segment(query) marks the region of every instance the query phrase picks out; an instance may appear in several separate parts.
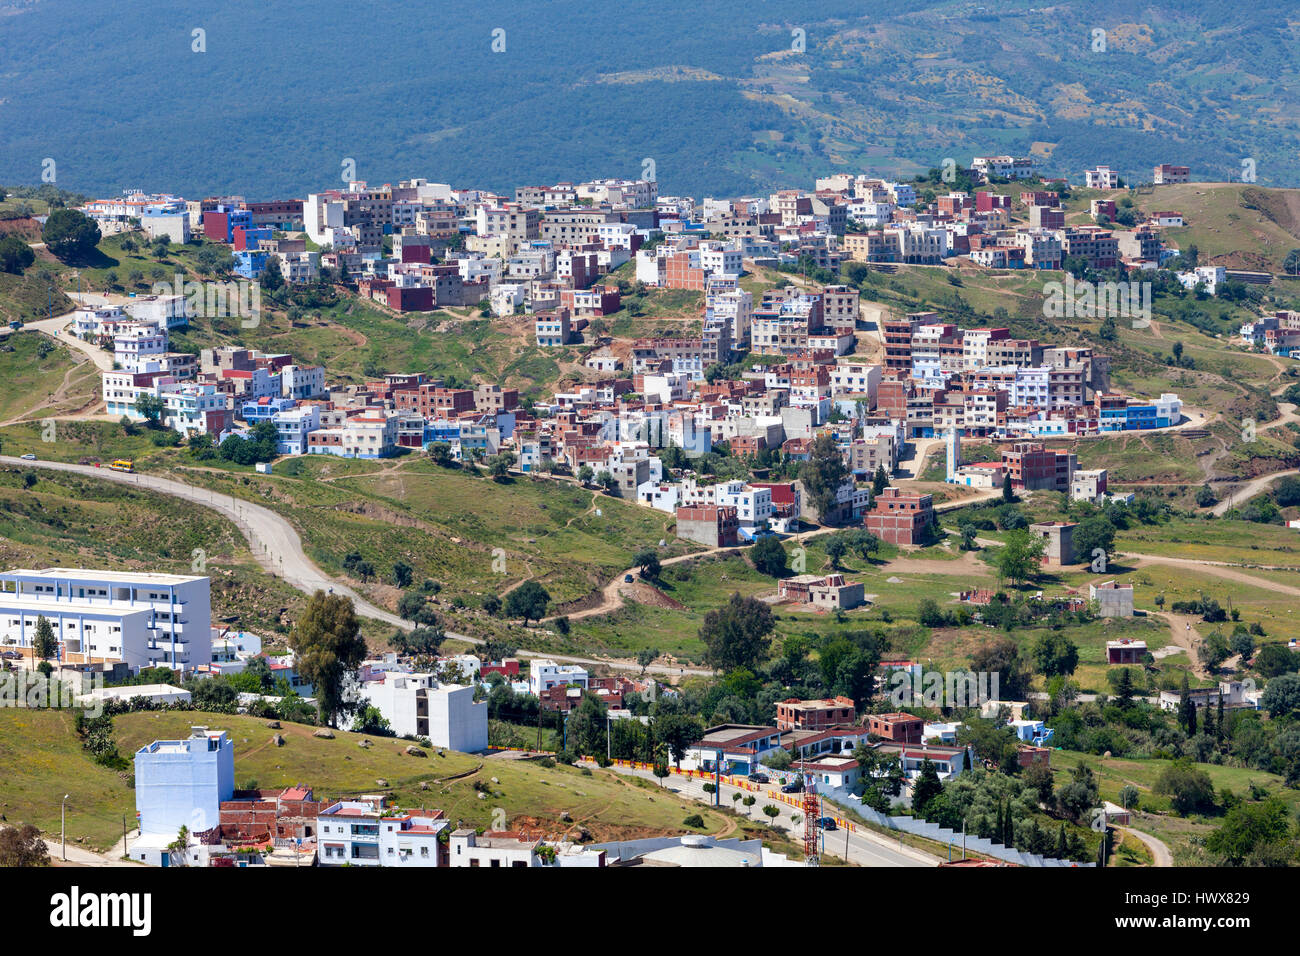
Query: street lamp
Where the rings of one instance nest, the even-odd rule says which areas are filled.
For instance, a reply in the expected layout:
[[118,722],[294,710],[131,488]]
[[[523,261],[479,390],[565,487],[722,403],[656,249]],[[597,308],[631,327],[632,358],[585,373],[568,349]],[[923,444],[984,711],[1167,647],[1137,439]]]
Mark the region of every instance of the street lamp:
[[62,849],[61,851],[62,861],[66,862],[66,802],[69,798],[70,794],[65,794],[61,804],[61,839]]

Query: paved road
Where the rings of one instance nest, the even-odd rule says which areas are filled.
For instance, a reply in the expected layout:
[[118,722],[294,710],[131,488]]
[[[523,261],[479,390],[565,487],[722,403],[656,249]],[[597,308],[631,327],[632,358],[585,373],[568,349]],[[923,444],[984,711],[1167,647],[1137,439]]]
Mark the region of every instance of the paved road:
[[[824,832],[824,852],[844,859],[847,847],[848,860],[856,865],[878,867],[936,867],[941,861],[937,858],[870,831],[853,833],[846,830]],[[786,831],[797,843],[803,840],[804,826],[801,810],[774,800],[765,800],[761,793],[752,794],[759,800],[747,810],[740,802],[731,800],[734,793],[748,796],[749,792],[722,784],[719,803],[725,807],[732,807],[756,821],[769,822],[775,827]],[[704,779],[672,775],[664,780],[664,787],[684,797],[711,804],[714,796],[703,792]],[[649,780],[657,784],[659,780],[649,772],[626,767],[613,766],[607,769]],[[761,810],[769,802],[780,810],[780,814],[770,820]],[[795,814],[801,817],[797,825],[792,818]]]
[[1152,852],[1155,867],[1170,867],[1174,865],[1171,851],[1167,845],[1157,837],[1130,827],[1119,827],[1124,833],[1132,835],[1145,844]]
[[[396,615],[372,604],[352,589],[326,574],[305,555],[299,535],[289,522],[271,509],[240,499],[159,476],[138,473],[130,474],[77,464],[46,461],[25,461],[16,457],[0,455],[0,464],[47,469],[78,474],[141,488],[177,497],[214,510],[233,521],[248,541],[251,551],[263,567],[305,593],[323,590],[352,597],[357,614],[407,630],[411,624]],[[632,661],[614,661],[520,650],[519,655],[593,666],[604,665],[616,670],[641,671],[640,666]],[[666,676],[681,676],[684,670],[693,673],[712,673],[662,665],[652,665],[648,671]],[[482,644],[484,640],[448,631],[447,637],[473,644]]]
[[[91,343],[83,341],[65,330],[73,313],[67,313],[59,316],[26,322],[19,331],[39,331],[72,348],[83,353],[91,359],[101,371],[112,371],[114,361],[112,353],[104,350]],[[11,330],[7,325],[0,328],[0,337],[10,334]]]
[[[95,867],[125,867],[138,866],[139,864],[95,853],[70,843],[66,849],[66,864]],[[63,859],[62,843],[58,838],[44,840],[49,852],[52,863],[61,863]]]

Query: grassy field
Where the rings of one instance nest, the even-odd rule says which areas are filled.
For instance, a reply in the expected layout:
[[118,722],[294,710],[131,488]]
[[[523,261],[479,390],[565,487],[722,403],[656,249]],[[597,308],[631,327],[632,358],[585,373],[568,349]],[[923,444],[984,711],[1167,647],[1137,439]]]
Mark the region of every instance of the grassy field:
[[1174,210],[1182,213],[1186,227],[1164,230],[1166,241],[1181,248],[1193,244],[1197,246],[1203,263],[1208,260],[1233,268],[1281,272],[1283,262],[1291,249],[1300,246],[1300,192],[1290,189],[1263,189],[1244,183],[1189,183],[1158,187],[1135,197],[1137,207],[1147,213],[1159,210]]
[[[21,468],[0,467],[0,567],[36,567],[64,566],[181,573],[203,573],[210,577],[213,618],[269,635],[283,634],[306,598],[299,591],[264,572],[247,549],[246,541],[233,524],[210,510],[166,496],[71,474],[32,470],[37,482],[27,489]],[[365,621],[363,628],[369,638],[386,637],[390,630]]]
[[[118,751],[127,758],[151,740],[187,737],[193,724],[227,730],[235,744],[235,785],[274,789],[302,783],[314,789],[317,799],[345,798],[383,791],[402,806],[442,810],[451,821],[489,828],[495,807],[505,809],[509,826],[560,835],[582,828],[596,841],[682,832],[685,816],[697,812],[705,819],[704,833],[729,833],[741,826],[735,816],[681,800],[665,790],[604,771],[585,772],[564,766],[548,769],[534,763],[427,750],[424,758],[405,754],[409,741],[371,736],[369,749],[358,746],[361,736],[337,730],[334,740],[313,737],[313,727],[285,722],[279,730],[268,729],[263,719],[197,712],[138,712],[113,718]],[[135,807],[129,770],[120,774],[98,766],[83,752],[69,711],[0,709],[0,800],[8,822],[30,821],[49,833],[58,831],[61,793],[68,792],[68,834],[89,848],[105,849],[121,837],[123,815],[132,820]],[[490,785],[490,797],[480,800],[474,782]],[[277,732],[285,739],[282,747],[271,742]],[[562,813],[569,813],[572,824],[559,820]]]
[[[416,455],[393,461],[365,463],[309,460],[294,468],[295,474],[265,476],[189,465],[171,459],[166,464],[180,480],[217,489],[277,509],[297,527],[312,558],[325,570],[341,575],[344,554],[356,550],[373,563],[383,579],[399,558],[411,564],[417,581],[429,576],[444,584],[443,600],[460,594],[476,604],[480,594],[499,593],[528,577],[542,582],[558,606],[588,598],[616,572],[628,567],[636,550],[666,540],[661,557],[683,553],[698,547],[674,539],[671,516],[555,480],[515,478],[500,483],[456,469],[442,469]],[[375,593],[377,600],[395,600],[394,594]]]
[[[1221,818],[1213,816],[1180,817],[1172,813],[1168,797],[1153,792],[1160,774],[1170,761],[1160,759],[1128,759],[1098,756],[1063,750],[1053,750],[1052,765],[1058,787],[1068,782],[1070,770],[1081,763],[1091,767],[1097,778],[1101,798],[1118,804],[1119,791],[1128,784],[1139,789],[1139,812],[1134,815],[1133,826],[1162,840],[1171,848],[1176,866],[1204,863],[1196,846],[1221,823]],[[1300,791],[1287,787],[1280,776],[1259,770],[1199,763],[1195,767],[1208,774],[1218,796],[1229,790],[1239,797],[1246,796],[1252,784],[1266,789],[1269,795],[1281,799],[1289,808],[1293,815],[1300,806]],[[1142,858],[1141,851],[1131,850],[1138,858]]]
[[83,356],[37,332],[17,332],[0,339],[0,410],[0,422],[15,420],[39,409],[41,416],[55,416],[79,410],[95,402],[99,396],[101,379],[98,368]]

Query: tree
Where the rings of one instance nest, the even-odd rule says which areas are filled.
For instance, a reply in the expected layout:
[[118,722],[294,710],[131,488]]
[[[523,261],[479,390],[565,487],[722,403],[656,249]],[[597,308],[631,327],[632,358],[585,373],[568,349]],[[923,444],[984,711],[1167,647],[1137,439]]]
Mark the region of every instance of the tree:
[[351,598],[316,590],[308,600],[303,613],[290,633],[289,642],[295,653],[295,667],[299,674],[313,685],[322,720],[330,726],[336,726],[337,717],[348,709],[343,697],[345,683],[365,658],[367,650]]
[[1004,475],[1001,491],[1002,501],[1005,503],[1011,503],[1016,500],[1015,495],[1013,490],[1009,473]]
[[285,281],[280,267],[278,258],[269,258],[260,275],[260,285],[262,289],[270,293],[274,293],[284,287]]
[[1008,533],[1005,544],[994,557],[994,562],[999,574],[999,578],[1009,582],[1014,586],[1022,584],[1035,575],[1039,569],[1045,546],[1043,540],[1032,535],[1026,530],[1018,530]]
[[1088,765],[1080,763],[1071,772],[1071,779],[1057,792],[1057,803],[1060,810],[1072,820],[1077,822],[1091,809],[1097,806],[1099,801],[1099,788],[1093,771]]
[[676,764],[680,767],[680,761],[685,757],[688,747],[702,738],[704,729],[699,720],[689,715],[680,713],[667,713],[654,718],[652,728],[656,741],[664,745]]
[[165,404],[162,398],[141,391],[137,396],[134,406],[135,411],[144,418],[151,425],[158,424],[165,410]]
[[441,442],[432,442],[427,447],[428,454],[433,463],[441,467],[450,467],[456,464],[452,455],[450,443]]
[[943,785],[939,780],[936,768],[930,759],[924,759],[912,791],[911,806],[914,817],[925,818],[928,805],[943,792]]
[[383,716],[382,712],[367,701],[358,707],[358,712],[351,727],[351,732],[377,736],[393,736],[393,732],[389,721]]
[[873,497],[879,496],[889,485],[889,478],[881,463],[878,467],[873,478],[872,491]]
[[0,272],[19,275],[34,263],[35,255],[29,244],[15,235],[7,235],[0,239]]
[[802,464],[799,473],[807,498],[821,521],[825,521],[837,508],[839,490],[850,477],[849,469],[833,435],[829,432],[823,432],[814,439],[809,452],[809,460]]
[[9,868],[19,868],[42,867],[49,865],[49,855],[47,847],[38,828],[31,824],[23,824],[16,826],[0,826],[0,867]]
[[1260,704],[1274,719],[1290,715],[1300,708],[1300,675],[1289,673],[1271,679],[1265,688]]
[[568,719],[566,749],[572,753],[583,755],[605,754],[606,745],[606,705],[594,694],[584,692],[578,705],[570,711]]
[[1254,667],[1263,677],[1272,678],[1300,669],[1300,664],[1297,660],[1297,655],[1282,644],[1265,644],[1256,655]]
[[522,618],[526,626],[531,618],[540,620],[545,614],[551,598],[549,594],[542,585],[535,581],[530,580],[522,583],[507,595],[504,607],[506,616],[513,618]]
[[589,484],[594,476],[594,472],[590,465],[584,464],[579,468],[577,476],[579,480],[582,484]]
[[999,677],[999,696],[1003,699],[1017,700],[1024,699],[1029,689],[1029,668],[1021,658],[1019,645],[1011,638],[1000,638],[988,641],[971,654],[972,669],[977,673],[997,673]]
[[1183,676],[1178,711],[1178,720],[1184,731],[1188,737],[1194,737],[1196,733],[1197,716],[1195,702],[1191,699],[1188,678],[1185,673]]
[[1294,275],[1300,275],[1300,249],[1292,249],[1288,254],[1284,262],[1284,269],[1287,274]]
[[418,626],[409,632],[397,631],[389,641],[399,654],[411,656],[432,656],[437,654],[445,638],[445,634],[438,626]]
[[640,673],[643,678],[647,669],[658,657],[660,653],[657,648],[643,648],[636,653],[636,660],[641,669]]
[[1050,631],[1040,636],[1035,642],[1031,653],[1037,670],[1046,676],[1067,676],[1074,673],[1079,661],[1078,647],[1061,631]]
[[1197,767],[1187,758],[1180,758],[1163,769],[1156,781],[1155,793],[1170,796],[1173,808],[1181,815],[1213,809],[1215,802],[1215,793],[1211,779],[1205,771]]
[[392,564],[392,575],[395,586],[402,588],[406,588],[410,586],[413,578],[413,569],[406,561],[398,560]]
[[755,567],[760,573],[773,577],[781,577],[788,572],[787,556],[785,550],[778,539],[773,536],[763,536],[750,549],[749,556]]
[[52,625],[42,614],[38,618],[32,644],[33,654],[42,661],[46,661],[58,654],[58,643]]
[[496,616],[501,612],[502,606],[502,601],[496,594],[486,594],[482,600],[482,607],[485,612],[491,616]]
[[1134,682],[1131,669],[1127,667],[1122,667],[1108,674],[1115,693],[1116,703],[1122,710],[1126,710],[1132,705],[1134,697]]
[[1092,556],[1099,549],[1106,555],[1110,555],[1113,549],[1114,539],[1116,531],[1115,525],[1105,515],[1097,514],[1083,520],[1075,528],[1073,534],[1073,545],[1076,554],[1086,557]]
[[657,579],[661,571],[661,564],[655,552],[649,548],[644,548],[636,553],[632,560],[634,565],[638,566],[641,576],[653,580]]
[[725,671],[738,667],[746,667],[754,671],[766,657],[770,646],[769,635],[775,625],[770,606],[751,597],[744,597],[734,592],[727,604],[707,613],[699,632],[706,649],[705,659],[713,668]]
[[843,540],[838,534],[829,536],[824,545],[824,550],[830,560],[832,570],[837,570],[841,567],[840,563],[849,549]]
[[1137,787],[1131,784],[1126,784],[1120,790],[1118,794],[1119,802],[1124,809],[1131,810],[1135,809],[1138,805],[1140,793]]
[[1272,798],[1260,804],[1240,804],[1226,814],[1222,824],[1205,839],[1205,848],[1231,866],[1241,866],[1263,849],[1272,846],[1284,846],[1288,857],[1295,857],[1295,848],[1290,843],[1291,829],[1286,806],[1279,798]]
[[425,596],[415,592],[405,592],[398,600],[397,609],[399,616],[416,624],[428,626],[435,626],[438,622],[437,614],[429,604]]
[[57,258],[63,261],[85,259],[101,240],[101,233],[95,222],[76,210],[66,208],[57,210],[50,214],[43,228],[42,237],[48,250]]

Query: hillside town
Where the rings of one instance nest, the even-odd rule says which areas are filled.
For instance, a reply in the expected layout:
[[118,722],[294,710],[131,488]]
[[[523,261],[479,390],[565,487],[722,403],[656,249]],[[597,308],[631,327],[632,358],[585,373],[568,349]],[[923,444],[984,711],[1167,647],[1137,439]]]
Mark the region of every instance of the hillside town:
[[[661,196],[653,178],[518,187],[513,197],[416,179],[375,187],[356,181],[297,200],[188,199],[133,190],[79,207],[102,236],[198,247],[231,281],[163,280],[145,294],[79,293],[61,331],[108,356],[99,373],[104,418],[267,477],[288,473],[296,459],[421,460],[506,480],[483,491],[509,501],[511,476],[588,490],[597,516],[604,496],[673,529],[610,585],[662,592],[657,551],[746,555],[774,584],[709,612],[700,628],[711,669],[706,715],[678,660],[648,648],[623,663],[523,650],[506,641],[443,631],[428,602],[442,586],[395,570],[398,618],[341,584],[315,590],[289,638],[214,614],[210,575],[48,566],[0,573],[0,637],[8,681],[40,675],[107,733],[117,715],[197,712],[188,736],[158,737],[127,758],[106,745],[97,760],[132,770],[136,820],[112,855],[152,867],[810,866],[832,856],[854,865],[1104,866],[1112,828],[1132,823],[1133,801],[1103,799],[1089,768],[1054,765],[1060,714],[1078,692],[1056,686],[1079,662],[1071,638],[1037,637],[1033,652],[1047,692],[1034,690],[991,642],[969,656],[989,666],[943,673],[879,631],[845,631],[852,653],[814,632],[784,637],[780,659],[765,662],[776,611],[860,629],[893,619],[842,555],[969,555],[989,544],[1023,556],[997,565],[997,584],[928,592],[911,613],[921,628],[1142,627],[1148,615],[1131,580],[1108,575],[1112,537],[1097,548],[1096,523],[1149,514],[1100,467],[1080,467],[1079,443],[1114,436],[1205,436],[1205,418],[1172,391],[1129,393],[1112,383],[1111,355],[1099,345],[1016,334],[1005,310],[958,323],[948,312],[886,310],[864,298],[862,275],[922,266],[959,288],[965,276],[1048,271],[1042,328],[1076,317],[1145,329],[1151,322],[1151,274],[1208,298],[1260,277],[1214,265],[1178,269],[1183,252],[1163,234],[1185,224],[1177,210],[1139,215],[1109,166],[1082,171],[1086,188],[1114,192],[1067,222],[1068,180],[1046,177],[1032,157],[982,156],[907,182],[841,173],[803,188],[730,199]],[[716,837],[695,812],[679,834],[600,841],[570,817],[475,825],[426,779],[414,795],[376,777],[373,792],[308,778],[271,788],[236,779],[237,732],[219,718],[263,723],[275,748],[291,745],[286,723],[309,727],[313,747],[341,738],[418,762],[474,754],[475,800],[499,796],[493,765],[600,769],[704,808],[761,809],[769,829]],[[361,382],[329,361],[194,336],[196,326],[257,329],[265,295],[287,288],[349,294],[388,317],[464,309],[490,322],[523,320],[532,348],[575,356],[579,370],[538,391],[486,375],[471,381],[370,362]],[[1149,706],[1194,735],[1197,722],[1269,710],[1263,691],[1230,675],[1179,691],[1140,671],[1158,660],[1137,630],[1104,631],[1104,661],[1126,706]],[[1014,777],[1038,788],[1019,830],[1003,797],[972,831],[941,795]],[[680,334],[613,334],[628,300],[678,292],[697,296]],[[1300,311],[1268,310],[1239,329],[1240,346],[1285,358],[1300,334]],[[537,599],[512,615],[552,636],[572,626],[534,581]],[[360,637],[355,612],[404,627],[380,651]],[[324,669],[306,630],[349,645],[348,663]],[[1188,167],[1160,164],[1147,188],[1190,182]],[[1016,505],[1052,497],[1066,517],[1030,519]],[[944,529],[943,513],[986,507],[996,516]],[[827,562],[807,568],[804,535],[824,536]],[[1086,585],[1053,577],[1092,561]],[[342,564],[349,574],[366,563],[355,551]]]

